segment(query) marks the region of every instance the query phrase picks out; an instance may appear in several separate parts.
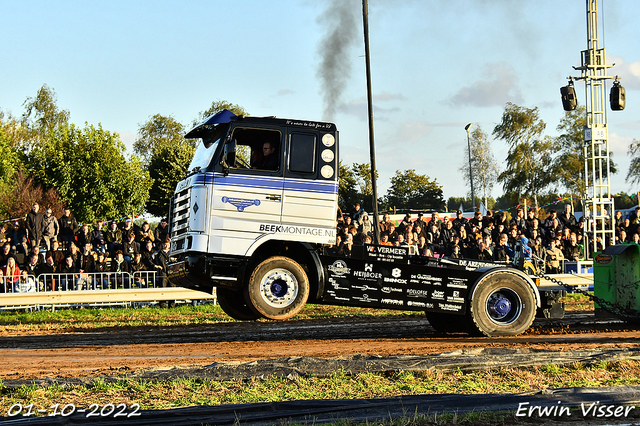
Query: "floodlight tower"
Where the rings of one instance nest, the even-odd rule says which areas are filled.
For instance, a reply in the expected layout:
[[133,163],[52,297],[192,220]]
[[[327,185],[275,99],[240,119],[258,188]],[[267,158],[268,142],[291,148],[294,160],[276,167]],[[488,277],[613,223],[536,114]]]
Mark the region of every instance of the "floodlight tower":
[[[577,103],[573,86],[573,80],[584,80],[586,88],[586,123],[584,131],[585,183],[586,192],[583,196],[584,201],[585,231],[589,237],[587,253],[587,257],[600,250],[598,240],[603,248],[608,244],[613,244],[615,235],[613,222],[614,212],[614,203],[610,188],[610,163],[605,91],[605,81],[614,77],[607,75],[607,69],[613,66],[606,63],[606,55],[605,48],[599,48],[598,0],[586,0],[587,24],[587,49],[581,52],[581,66],[573,68],[581,71],[581,77],[569,77],[569,85],[561,89],[564,109],[568,111],[575,109]],[[623,110],[625,101],[624,89],[620,86],[616,77],[610,96],[611,110]]]

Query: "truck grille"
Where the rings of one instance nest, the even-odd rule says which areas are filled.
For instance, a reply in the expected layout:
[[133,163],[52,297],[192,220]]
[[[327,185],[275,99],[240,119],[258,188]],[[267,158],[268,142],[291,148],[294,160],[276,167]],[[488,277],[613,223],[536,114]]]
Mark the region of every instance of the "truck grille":
[[170,214],[171,236],[172,240],[184,234],[188,231],[188,227],[190,202],[190,194],[191,188],[184,189],[186,190],[181,191],[174,196],[172,200]]

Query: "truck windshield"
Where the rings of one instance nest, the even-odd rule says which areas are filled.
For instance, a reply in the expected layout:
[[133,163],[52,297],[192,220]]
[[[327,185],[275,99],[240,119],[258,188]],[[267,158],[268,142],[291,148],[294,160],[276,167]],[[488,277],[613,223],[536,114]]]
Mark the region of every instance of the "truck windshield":
[[220,138],[213,141],[211,139],[203,138],[198,143],[194,156],[188,168],[188,175],[194,174],[207,169],[211,163],[220,141]]

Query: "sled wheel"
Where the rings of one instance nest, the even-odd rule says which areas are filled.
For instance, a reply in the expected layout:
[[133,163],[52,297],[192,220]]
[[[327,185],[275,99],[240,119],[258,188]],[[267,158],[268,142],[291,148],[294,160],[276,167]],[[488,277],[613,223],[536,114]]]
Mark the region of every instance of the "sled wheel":
[[532,288],[523,278],[508,272],[498,272],[487,277],[478,284],[470,304],[470,334],[492,337],[497,336],[514,336],[522,333],[530,327],[535,317],[536,312],[535,295]]

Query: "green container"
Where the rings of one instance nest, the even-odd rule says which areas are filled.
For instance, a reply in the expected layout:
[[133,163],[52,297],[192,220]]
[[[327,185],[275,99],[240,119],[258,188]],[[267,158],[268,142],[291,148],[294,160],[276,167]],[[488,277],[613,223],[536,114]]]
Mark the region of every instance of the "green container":
[[[635,244],[621,244],[608,247],[594,258],[594,295],[617,306],[640,315],[640,246]],[[596,303],[596,317],[612,317],[613,315],[603,310],[604,309]]]

